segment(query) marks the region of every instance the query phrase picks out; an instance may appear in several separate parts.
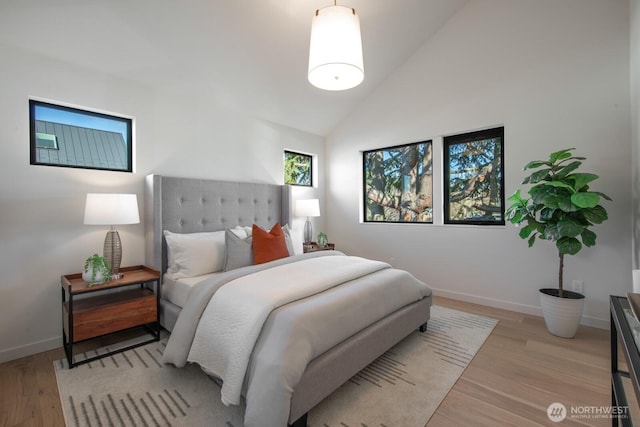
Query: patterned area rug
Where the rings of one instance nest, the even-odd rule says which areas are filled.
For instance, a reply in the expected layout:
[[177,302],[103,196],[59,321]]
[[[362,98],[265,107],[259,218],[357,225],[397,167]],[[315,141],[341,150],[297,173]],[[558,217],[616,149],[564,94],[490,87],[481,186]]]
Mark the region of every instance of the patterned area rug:
[[[375,427],[423,427],[497,324],[496,320],[433,305],[427,332],[421,333],[416,331],[355,376],[310,412],[308,422],[309,427]],[[226,407],[220,402],[220,388],[194,365],[180,369],[160,363],[165,339],[68,370],[66,360],[54,361],[56,374],[65,420],[67,426],[107,426],[111,425],[134,426],[189,426],[242,427],[243,407]]]

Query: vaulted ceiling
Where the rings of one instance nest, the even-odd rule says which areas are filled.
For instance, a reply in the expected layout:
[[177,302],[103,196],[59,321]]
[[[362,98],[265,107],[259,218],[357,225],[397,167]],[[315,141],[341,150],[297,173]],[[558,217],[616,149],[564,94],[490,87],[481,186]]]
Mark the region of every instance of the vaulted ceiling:
[[441,28],[448,19],[466,4],[468,0],[343,0],[337,4],[355,8],[361,21],[365,69],[365,80],[360,86],[344,92],[326,92],[312,86],[306,79],[311,21],[315,9],[333,4],[329,0],[7,0],[0,3],[0,43],[18,47],[82,67],[166,90],[202,96],[225,108],[319,135],[327,135],[390,74]]

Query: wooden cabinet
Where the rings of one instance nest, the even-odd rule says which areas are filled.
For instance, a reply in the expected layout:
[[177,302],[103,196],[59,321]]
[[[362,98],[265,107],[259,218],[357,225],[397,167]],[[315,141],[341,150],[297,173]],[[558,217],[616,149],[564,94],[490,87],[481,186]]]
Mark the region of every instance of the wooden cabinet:
[[[160,336],[159,313],[159,272],[145,266],[120,268],[124,277],[103,284],[90,286],[82,278],[80,273],[61,276],[62,294],[63,345],[70,368],[71,367],[158,340]],[[74,361],[73,344],[138,326],[145,326],[151,338],[116,350],[107,352],[76,362]]]

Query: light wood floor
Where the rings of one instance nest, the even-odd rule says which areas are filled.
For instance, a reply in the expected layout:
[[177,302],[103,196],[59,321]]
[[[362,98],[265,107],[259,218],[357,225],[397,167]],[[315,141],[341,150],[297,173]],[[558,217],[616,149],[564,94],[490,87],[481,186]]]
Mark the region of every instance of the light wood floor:
[[435,298],[436,304],[498,319],[499,323],[473,360],[439,407],[427,426],[530,426],[551,425],[574,426],[578,425],[611,426],[611,420],[602,418],[566,419],[561,423],[551,423],[546,412],[549,405],[556,402],[562,403],[570,411],[571,406],[609,407],[611,403],[610,390],[610,350],[609,331],[581,326],[576,337],[572,339],[560,338],[547,333],[543,318],[441,298]]
[[[436,297],[435,304],[499,319],[498,325],[428,423],[427,427],[450,426],[529,426],[552,425],[545,414],[550,403],[559,402],[567,407],[576,406],[608,407],[610,403],[609,351],[609,331],[581,326],[575,339],[558,338],[548,333],[541,318],[483,306]],[[64,426],[52,361],[63,358],[62,348],[0,364],[0,426]],[[583,419],[568,419],[557,425],[570,426],[584,425],[605,426],[612,425],[609,419],[591,417]]]

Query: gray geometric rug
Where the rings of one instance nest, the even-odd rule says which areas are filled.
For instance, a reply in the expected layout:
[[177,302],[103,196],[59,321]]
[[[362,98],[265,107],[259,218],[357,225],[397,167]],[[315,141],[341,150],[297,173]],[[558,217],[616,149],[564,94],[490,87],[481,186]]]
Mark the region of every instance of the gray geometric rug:
[[[497,320],[433,305],[426,333],[414,332],[359,373],[310,412],[308,422],[309,427],[362,427],[423,427],[480,348],[497,323]],[[54,362],[60,397],[67,426],[187,426],[242,427],[243,407],[226,407],[221,403],[219,386],[194,365],[178,368],[160,363],[166,341],[166,337],[160,341],[69,369],[65,359]]]

